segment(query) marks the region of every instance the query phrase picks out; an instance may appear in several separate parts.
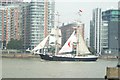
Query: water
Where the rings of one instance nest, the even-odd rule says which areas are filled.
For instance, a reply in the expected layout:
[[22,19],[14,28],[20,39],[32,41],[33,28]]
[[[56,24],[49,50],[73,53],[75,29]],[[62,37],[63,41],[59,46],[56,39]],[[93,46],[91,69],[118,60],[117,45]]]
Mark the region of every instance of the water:
[[15,59],[7,58],[3,58],[2,61],[2,77],[5,78],[104,78],[106,72],[105,71],[107,66],[115,67],[117,65],[118,61],[116,60],[100,60],[100,59],[96,62],[64,62],[48,61],[44,61],[39,58],[20,59],[14,58]]

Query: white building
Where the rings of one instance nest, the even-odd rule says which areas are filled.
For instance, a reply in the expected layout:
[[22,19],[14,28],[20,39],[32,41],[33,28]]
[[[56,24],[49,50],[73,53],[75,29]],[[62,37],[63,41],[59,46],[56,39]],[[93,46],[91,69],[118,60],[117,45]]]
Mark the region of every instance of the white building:
[[30,34],[29,39],[30,43],[29,44],[29,48],[33,48],[32,49],[37,45],[38,45],[39,42],[43,40],[43,38],[45,38],[54,26],[54,11],[55,5],[54,1],[48,0],[33,0],[30,2],[30,6],[29,10],[30,8],[29,16],[30,20],[29,18],[30,22],[29,21],[30,25]]
[[95,48],[95,53],[101,53],[101,50],[100,45],[101,47],[100,41],[100,37],[101,33],[100,35],[101,32],[100,32],[102,21],[101,12],[101,8],[97,8],[93,10],[93,18],[90,25],[91,25],[90,28],[90,48],[91,46],[94,50]]

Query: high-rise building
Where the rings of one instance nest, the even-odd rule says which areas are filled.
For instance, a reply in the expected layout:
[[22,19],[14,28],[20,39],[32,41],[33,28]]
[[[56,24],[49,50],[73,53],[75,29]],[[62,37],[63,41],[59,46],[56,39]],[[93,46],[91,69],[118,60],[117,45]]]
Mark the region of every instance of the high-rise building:
[[104,52],[109,53],[108,46],[108,21],[102,21],[101,32],[101,49],[102,53],[106,53]]
[[1,39],[3,46],[2,44],[3,48],[5,48],[9,40],[10,42],[11,39],[15,39],[20,40],[21,38],[22,33],[21,22],[21,11],[19,5],[15,4],[10,4],[12,5],[1,6],[1,10],[0,8],[1,15],[0,13],[1,19],[0,21],[1,25],[0,23],[1,27],[1,30],[2,34],[1,38],[2,40]]
[[118,8],[120,11],[120,0],[118,3]]
[[117,55],[119,50],[119,46],[118,43],[119,45],[118,40],[118,31],[119,33],[118,28],[119,26],[118,25],[119,21],[118,18],[120,11],[120,10],[111,9],[109,10],[103,11],[102,14],[102,19],[103,23],[101,24],[103,24],[101,30],[101,48],[104,55],[105,53],[108,54],[112,54]]
[[6,45],[11,38],[14,39],[22,39],[23,41],[23,45],[24,49],[30,48],[34,48],[35,46],[39,44],[39,42],[43,40],[43,38],[45,38],[54,26],[54,20],[55,2],[52,0],[30,0],[32,1],[28,3],[26,2],[22,2],[22,0],[1,0],[2,5],[0,7],[1,7],[0,12],[1,21],[0,22],[2,26],[0,35],[2,40],[1,40],[4,46],[6,46]]
[[51,0],[33,0],[30,2],[29,11],[30,9],[29,14],[29,21],[30,19],[29,25],[30,23],[29,28],[30,31],[29,36],[29,48],[33,48],[32,49],[37,45],[40,44],[38,43],[44,39],[42,38],[45,38],[54,26],[54,16],[55,2]]
[[90,23],[90,46],[95,52],[96,53],[101,53],[101,52],[100,45],[101,47],[100,41],[100,37],[101,33],[100,35],[101,31],[100,33],[102,19],[101,14],[101,9],[99,8],[97,8],[93,10],[93,18]]
[[103,11],[102,14],[102,20],[107,21],[118,21],[118,13],[119,13],[118,9],[114,10],[116,9],[108,9],[110,10]]
[[29,9],[30,3],[25,2],[25,3],[21,5],[21,20],[22,22],[21,23],[22,27],[21,25],[22,31],[22,37],[23,45],[23,49],[29,48],[29,43],[30,43],[29,39],[30,35],[30,22],[29,17],[30,17],[29,13]]
[[2,6],[6,6],[10,4],[16,3],[20,3],[24,1],[22,0],[0,0],[0,2]]
[[2,10],[1,9],[2,9],[0,5],[0,48],[1,50],[2,48]]
[[[118,23],[118,44],[119,44],[119,54],[120,54],[120,22]],[[118,10],[120,10],[120,1],[118,2]],[[119,12],[118,21],[120,21],[120,12]],[[119,56],[120,56],[120,55]]]
[[94,34],[95,32],[93,22],[91,19],[90,24],[90,40],[89,44],[90,42],[90,47],[92,51],[92,52],[96,52],[94,46],[95,45],[94,42],[96,40],[92,39],[95,37]]

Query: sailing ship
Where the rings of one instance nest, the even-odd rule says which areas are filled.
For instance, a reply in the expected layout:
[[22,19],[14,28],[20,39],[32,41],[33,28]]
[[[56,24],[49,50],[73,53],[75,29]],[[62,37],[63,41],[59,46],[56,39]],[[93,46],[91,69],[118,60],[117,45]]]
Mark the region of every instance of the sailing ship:
[[72,34],[61,49],[60,51],[59,49],[60,47],[58,42],[61,40],[61,35],[58,34],[58,32],[60,32],[56,27],[53,32],[55,33],[51,33],[50,36],[52,35],[54,38],[51,40],[55,39],[54,42],[55,52],[51,54],[50,54],[47,52],[41,53],[39,54],[41,58],[42,59],[52,61],[96,61],[98,58],[98,56],[91,54],[91,53],[88,49],[82,36],[81,35],[80,28],[79,30],[80,25],[79,23],[77,27],[74,27],[75,29]]
[[[50,55],[55,55],[56,51],[57,53],[58,51],[61,46],[61,30],[59,28],[55,27],[56,28],[52,28],[51,33],[44,39],[42,39],[44,40],[40,42],[31,52],[34,54],[50,54],[48,55],[52,54]],[[56,44],[57,44],[57,45],[56,46]]]

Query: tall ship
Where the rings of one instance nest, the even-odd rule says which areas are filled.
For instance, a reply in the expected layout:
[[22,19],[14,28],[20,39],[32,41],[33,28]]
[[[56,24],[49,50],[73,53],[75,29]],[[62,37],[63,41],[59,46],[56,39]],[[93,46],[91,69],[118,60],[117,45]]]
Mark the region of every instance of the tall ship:
[[83,38],[81,35],[80,29],[81,23],[79,22],[77,22],[77,26],[73,27],[74,29],[73,33],[71,35],[64,45],[63,46],[61,49],[61,33],[60,29],[56,27],[57,28],[52,29],[51,33],[41,42],[40,43],[38,46],[33,49],[33,51],[38,51],[36,52],[40,55],[41,59],[51,61],[96,61],[98,58],[98,56],[92,54],[88,49],[88,47],[87,47]]
[[31,52],[34,54],[42,54],[55,55],[55,52],[56,54],[61,46],[61,30],[59,28],[55,27],[56,28],[52,28],[51,33],[44,39],[42,39],[44,40],[40,42]]

